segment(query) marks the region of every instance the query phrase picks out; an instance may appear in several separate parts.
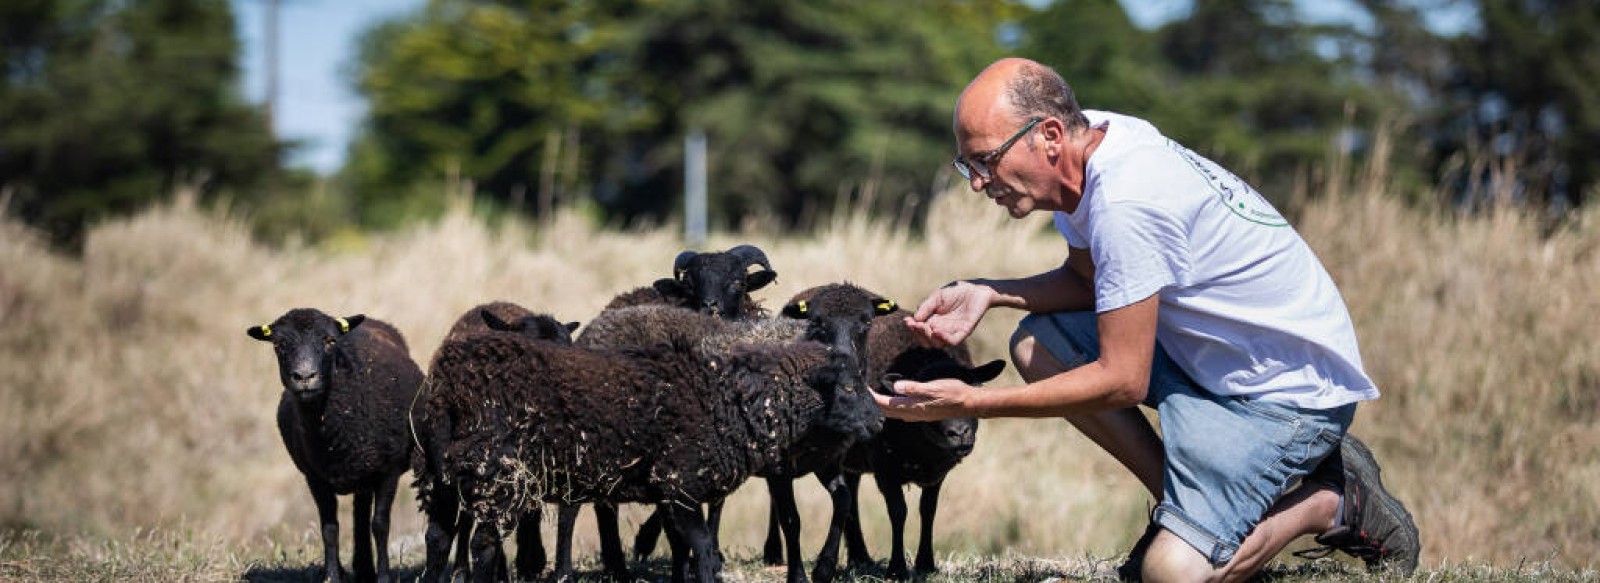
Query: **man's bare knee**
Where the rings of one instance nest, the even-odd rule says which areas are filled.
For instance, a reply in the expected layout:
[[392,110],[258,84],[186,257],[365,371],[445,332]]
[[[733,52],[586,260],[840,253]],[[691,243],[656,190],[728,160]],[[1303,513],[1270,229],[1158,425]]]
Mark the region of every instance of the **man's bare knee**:
[[1066,370],[1065,366],[1052,354],[1039,343],[1032,333],[1021,327],[1017,327],[1010,340],[1011,359],[1019,374],[1027,382],[1032,382],[1053,376]]

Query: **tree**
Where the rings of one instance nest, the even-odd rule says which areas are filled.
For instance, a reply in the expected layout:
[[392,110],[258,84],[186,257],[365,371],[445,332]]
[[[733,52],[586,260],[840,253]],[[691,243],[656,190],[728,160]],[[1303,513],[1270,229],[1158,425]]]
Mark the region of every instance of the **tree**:
[[[1438,124],[1435,158],[1438,175],[1458,192],[1463,203],[1475,204],[1489,197],[1544,205],[1581,205],[1600,185],[1600,161],[1593,153],[1600,150],[1600,93],[1594,81],[1600,77],[1600,3],[1580,0],[1477,0],[1480,30],[1455,39],[1451,53],[1456,67],[1445,85],[1443,107]],[[1498,160],[1502,164],[1483,164],[1482,159]]]
[[208,198],[231,189],[248,198],[248,191],[275,171],[283,147],[273,139],[259,110],[244,104],[235,91],[237,46],[231,12],[224,0],[77,0],[71,1],[19,0],[0,4],[0,120],[0,186],[11,193],[12,210],[25,221],[41,227],[59,243],[76,243],[88,222],[114,214],[130,212],[171,193],[177,185],[199,186]]
[[591,2],[434,0],[423,15],[373,30],[362,53],[359,90],[373,103],[364,138],[352,155],[351,173],[373,201],[393,196],[394,185],[443,176],[455,167],[490,199],[509,200],[509,192],[551,182],[545,176],[552,168],[592,185],[592,198],[613,218],[665,218],[677,208],[683,135],[691,128],[703,128],[710,138],[710,195],[715,219],[729,225],[751,215],[772,216],[792,225],[833,204],[840,193],[871,192],[886,210],[913,207],[929,193],[950,151],[949,111],[957,90],[978,68],[1000,54],[995,30],[1024,7],[1009,0],[953,0],[864,3],[835,0],[812,2],[685,0]]

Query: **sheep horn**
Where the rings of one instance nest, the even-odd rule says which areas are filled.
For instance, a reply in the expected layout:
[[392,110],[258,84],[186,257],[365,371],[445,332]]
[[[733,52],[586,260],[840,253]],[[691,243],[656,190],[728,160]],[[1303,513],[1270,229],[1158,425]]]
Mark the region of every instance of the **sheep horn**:
[[738,259],[746,266],[753,264],[758,264],[767,270],[772,270],[772,269],[763,251],[756,247],[751,245],[740,245],[726,251],[728,254]]
[[698,254],[693,251],[682,251],[675,259],[673,269],[674,279],[681,280],[688,267],[688,262]]

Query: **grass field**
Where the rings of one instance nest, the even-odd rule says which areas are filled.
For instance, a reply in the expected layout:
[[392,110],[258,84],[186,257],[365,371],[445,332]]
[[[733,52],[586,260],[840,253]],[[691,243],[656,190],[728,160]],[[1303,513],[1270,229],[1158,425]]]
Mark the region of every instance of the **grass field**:
[[[413,357],[424,363],[459,313],[482,301],[505,298],[568,320],[587,320],[614,294],[664,275],[682,244],[671,227],[623,232],[596,228],[571,211],[539,224],[483,220],[462,200],[441,220],[389,234],[340,236],[323,244],[270,247],[255,243],[242,219],[195,206],[181,195],[167,205],[93,227],[81,256],[60,256],[11,218],[0,222],[0,580],[309,580],[320,553],[311,499],[278,440],[272,417],[280,389],[271,352],[243,331],[301,305],[386,319],[407,334]],[[1353,427],[1377,452],[1392,490],[1410,505],[1423,534],[1422,580],[1597,580],[1594,557],[1600,553],[1600,345],[1600,219],[1594,212],[1545,237],[1536,221],[1508,211],[1469,218],[1420,213],[1377,191],[1376,182],[1326,194],[1295,209],[1295,222],[1340,285],[1354,317],[1368,368],[1384,390],[1384,399],[1363,406]],[[1034,580],[1102,578],[1136,536],[1151,500],[1111,460],[1060,420],[984,422],[974,454],[948,478],[936,536],[947,580]],[[971,193],[952,192],[936,201],[924,235],[850,213],[808,236],[775,236],[759,226],[714,236],[709,248],[752,242],[766,250],[781,277],[757,296],[775,309],[792,293],[818,283],[849,280],[913,306],[930,290],[958,277],[1025,275],[1058,265],[1066,250],[1042,216],[1017,222]],[[783,575],[752,564],[765,526],[765,495],[754,482],[730,499],[723,535],[734,580],[780,580]],[[419,566],[422,522],[408,493],[396,506],[392,546],[407,574]],[[1341,580],[1361,573],[1350,562],[1284,559],[1271,575],[1286,580]],[[971,343],[978,359],[1001,358],[1018,314],[990,314]],[[799,485],[808,553],[818,548],[826,505],[820,486]],[[861,495],[869,542],[881,558],[889,533],[877,493]],[[579,555],[595,554],[592,529],[580,524]],[[632,509],[624,515],[625,538],[644,513]]]

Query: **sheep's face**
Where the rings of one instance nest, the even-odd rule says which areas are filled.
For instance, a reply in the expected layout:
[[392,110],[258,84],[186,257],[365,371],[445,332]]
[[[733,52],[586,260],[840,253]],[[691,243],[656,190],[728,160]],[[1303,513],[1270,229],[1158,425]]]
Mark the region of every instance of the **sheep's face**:
[[866,349],[868,335],[875,317],[888,315],[898,309],[893,302],[851,284],[831,284],[803,292],[783,308],[781,314],[786,317],[806,320],[807,324],[804,338],[825,344],[833,351],[850,359],[864,377],[868,368]]
[[335,318],[313,309],[294,309],[270,324],[250,327],[246,332],[253,338],[271,343],[277,358],[281,383],[287,392],[302,402],[314,402],[325,396],[333,364],[334,348],[342,336],[364,321],[364,316],[358,315],[341,318]]
[[829,354],[827,364],[812,371],[807,382],[822,396],[826,409],[823,415],[821,425],[826,428],[859,440],[871,439],[881,431],[886,419],[873,398],[854,362],[844,355],[835,352]]
[[[902,431],[896,433],[915,443],[911,447],[927,450],[947,452],[961,458],[971,452],[975,444],[978,419],[969,417],[948,419],[931,422],[896,422],[919,428],[913,431]],[[974,386],[993,380],[1003,372],[1006,364],[1001,360],[994,360],[978,367],[968,367],[952,359],[940,359],[922,367],[907,378],[923,382],[946,378],[955,378]],[[892,384],[902,377],[898,375],[886,375],[881,384],[880,391],[892,395]]]
[[[674,278],[657,280],[653,285],[656,290],[671,301],[697,311],[730,320],[744,317],[744,307],[749,300],[748,294],[774,282],[777,273],[769,267],[763,254],[752,246],[740,246],[725,252],[700,253],[684,252],[675,261]],[[748,271],[753,266],[759,267],[756,271]]]
[[508,322],[502,319],[486,308],[479,312],[487,326],[492,330],[514,333],[529,339],[551,341],[562,345],[571,346],[573,342],[571,333],[579,327],[579,322],[562,323],[548,315],[536,314],[524,316]]

